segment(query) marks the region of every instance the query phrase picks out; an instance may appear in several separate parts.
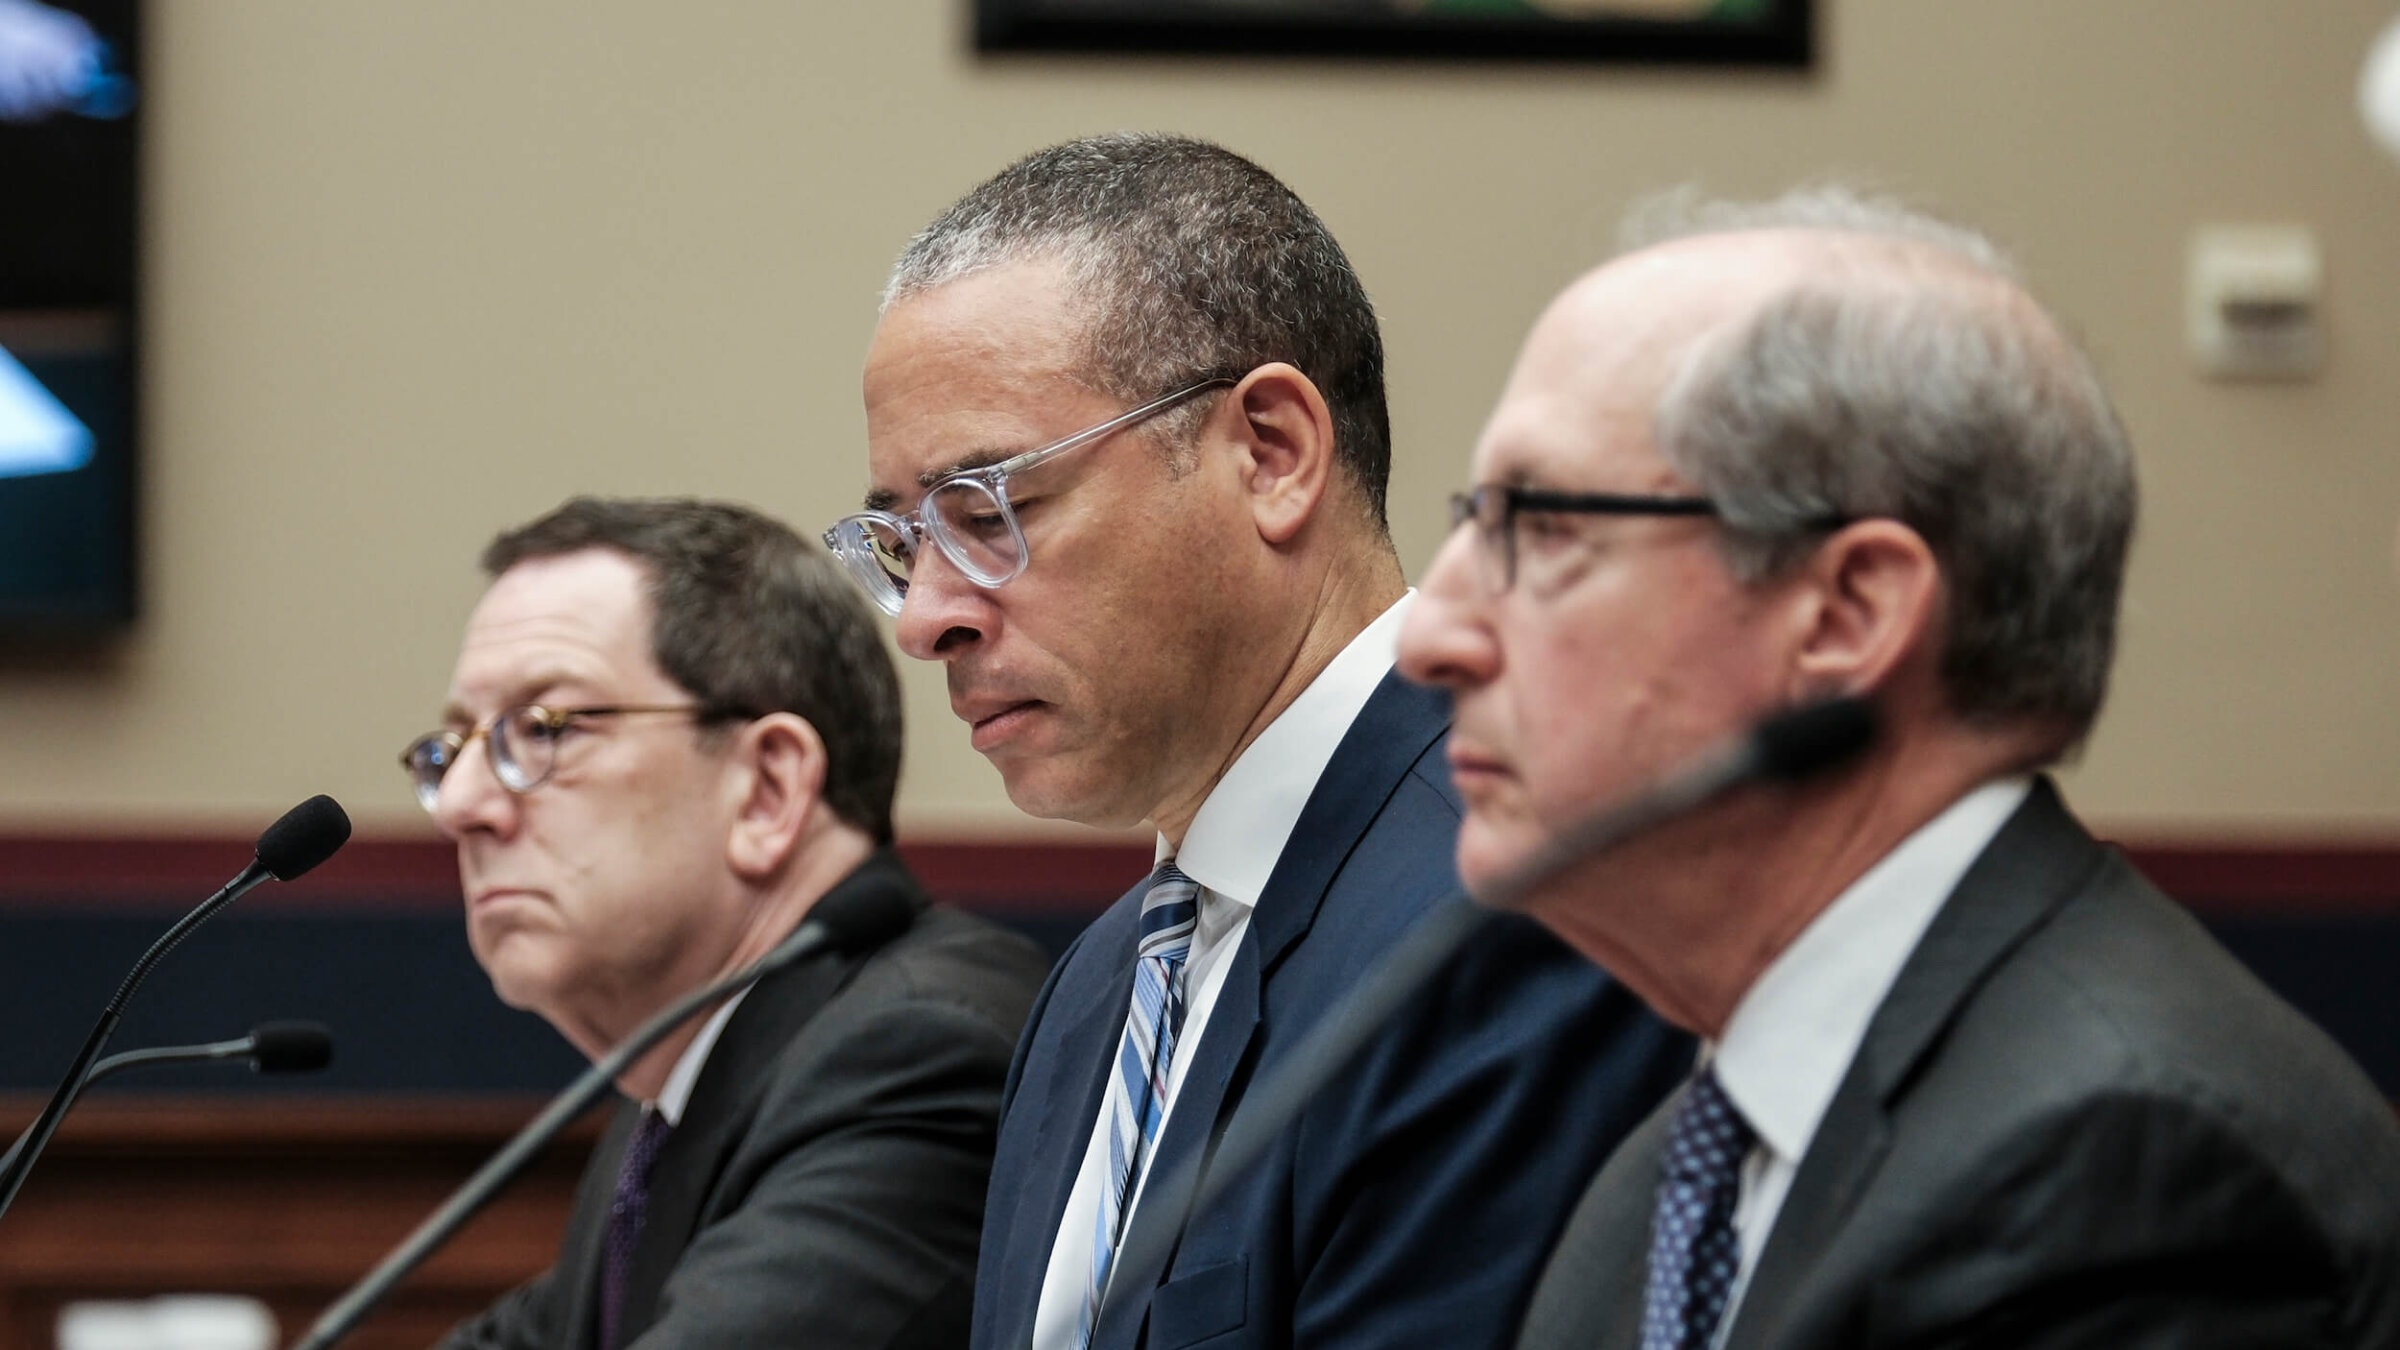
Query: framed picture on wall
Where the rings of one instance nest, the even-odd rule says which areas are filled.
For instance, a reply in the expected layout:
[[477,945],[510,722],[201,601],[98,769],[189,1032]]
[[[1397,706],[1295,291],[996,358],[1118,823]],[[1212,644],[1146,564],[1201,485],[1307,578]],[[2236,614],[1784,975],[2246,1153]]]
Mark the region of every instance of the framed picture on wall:
[[1812,0],[975,0],[975,37],[979,51],[1056,51],[1544,59],[1612,62],[1807,67],[1813,55]]

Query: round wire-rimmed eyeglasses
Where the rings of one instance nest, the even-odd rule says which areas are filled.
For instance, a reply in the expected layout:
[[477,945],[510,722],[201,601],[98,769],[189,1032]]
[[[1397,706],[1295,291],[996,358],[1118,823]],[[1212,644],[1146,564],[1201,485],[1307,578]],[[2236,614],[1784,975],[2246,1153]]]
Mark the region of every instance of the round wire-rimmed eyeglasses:
[[916,508],[905,513],[867,509],[843,517],[822,533],[823,542],[886,615],[899,615],[920,548],[929,540],[967,579],[984,588],[998,588],[1022,573],[1028,562],[1028,547],[1008,493],[1009,479],[1155,417],[1203,393],[1234,386],[1238,380],[1215,376],[1181,388],[1062,439],[990,465],[948,474],[929,485]]
[[429,813],[436,809],[443,779],[468,746],[481,737],[487,742],[487,759],[495,778],[512,793],[525,794],[544,784],[555,770],[558,745],[566,732],[580,722],[604,717],[680,714],[705,722],[744,718],[749,715],[699,704],[653,705],[608,705],[562,708],[526,703],[505,709],[463,733],[450,729],[427,733],[411,742],[398,756],[419,805]]

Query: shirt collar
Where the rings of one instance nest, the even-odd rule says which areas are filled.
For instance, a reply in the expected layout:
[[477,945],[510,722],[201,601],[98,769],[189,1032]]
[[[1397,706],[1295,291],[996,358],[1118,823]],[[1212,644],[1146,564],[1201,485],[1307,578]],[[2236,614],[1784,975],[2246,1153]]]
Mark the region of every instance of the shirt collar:
[[1411,589],[1358,634],[1236,759],[1210,792],[1189,827],[1179,851],[1160,835],[1155,861],[1176,860],[1178,868],[1210,892],[1250,909],[1256,904],[1315,785],[1358,714],[1394,665],[1401,619],[1415,592]]
[[699,1032],[674,1065],[652,1106],[664,1117],[669,1128],[678,1126],[705,1062],[732,1015],[750,990],[746,988],[722,1004],[702,1026]]
[[2031,778],[2014,775],[1979,786],[1921,827],[1837,897],[1769,966],[1742,997],[1712,1054],[1719,1081],[1766,1146],[1790,1164],[1801,1159],[1866,1035],[1869,1023],[1936,912],[2030,790]]

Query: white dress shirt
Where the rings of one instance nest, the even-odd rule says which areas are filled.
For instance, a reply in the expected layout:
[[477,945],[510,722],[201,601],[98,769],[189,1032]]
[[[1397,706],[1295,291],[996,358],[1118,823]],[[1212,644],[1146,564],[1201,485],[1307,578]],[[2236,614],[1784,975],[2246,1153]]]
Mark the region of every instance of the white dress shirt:
[[745,988],[722,1004],[702,1026],[692,1042],[678,1058],[655,1100],[644,1104],[646,1112],[655,1111],[664,1117],[669,1128],[678,1126],[705,1063],[731,1017],[750,990]]
[[1714,1338],[1721,1346],[1802,1158],[1861,1045],[1874,1014],[1943,903],[2030,790],[2031,779],[2017,775],[1989,783],[1965,795],[1911,835],[1836,898],[1771,964],[1745,993],[1710,1053],[1720,1085],[1758,1136],[1745,1162],[1734,1221],[1741,1251],[1738,1281]]
[[[1172,1056],[1160,1128],[1161,1139],[1257,902],[1316,783],[1360,711],[1394,664],[1398,634],[1412,590],[1358,634],[1240,755],[1207,796],[1177,851],[1162,835],[1157,843],[1156,861],[1171,859],[1199,885],[1198,915],[1185,967],[1186,1013]],[[1077,1336],[1092,1266],[1094,1241],[1108,1154],[1104,1100],[1059,1227],[1039,1300],[1031,1350],[1071,1350]],[[1147,1165],[1124,1206],[1122,1222],[1129,1223],[1147,1178]]]

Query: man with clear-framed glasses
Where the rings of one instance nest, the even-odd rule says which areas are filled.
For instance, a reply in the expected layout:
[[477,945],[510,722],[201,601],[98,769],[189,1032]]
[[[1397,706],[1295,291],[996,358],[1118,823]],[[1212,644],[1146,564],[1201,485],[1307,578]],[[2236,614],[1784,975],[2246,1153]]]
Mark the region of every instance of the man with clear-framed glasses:
[[[1088,928],[1059,965],[1020,1050],[987,1209],[973,1344],[998,1350],[1505,1344],[1565,1198],[1688,1063],[1689,1046],[1531,925],[1504,925],[1464,961],[1459,995],[1423,1007],[1205,1215],[1147,1184],[1181,1172],[1240,1108],[1243,1091],[1454,880],[1449,854],[1459,808],[1441,764],[1447,701],[1389,677],[1407,589],[1383,522],[1389,446],[1377,321],[1356,275],[1320,220],[1271,174],[1219,147],[1176,137],[1125,135],[1079,141],[1033,155],[967,195],[907,248],[890,283],[865,370],[869,492],[825,541],[895,624],[904,653],[944,665],[953,708],[1020,808],[1039,816],[1156,830],[1158,869]],[[1171,1225],[1182,1234],[1164,1268],[1118,1270],[1114,1259],[1135,1224]]]
[[927,901],[888,846],[901,743],[898,683],[869,611],[835,567],[781,525],[742,507],[693,501],[577,499],[494,540],[482,558],[492,583],[468,622],[441,728],[414,740],[400,756],[415,796],[458,847],[470,945],[504,1002],[534,1011],[595,1060],[667,1003],[757,960],[829,894],[876,891],[916,912],[907,931],[871,953],[817,955],[773,974],[664,1041],[617,1080],[625,1100],[584,1177],[557,1266],[452,1333],[446,1346],[520,1350],[690,1346],[956,1346],[965,1336],[982,1191],[1009,1053],[1046,964],[1032,944]]

